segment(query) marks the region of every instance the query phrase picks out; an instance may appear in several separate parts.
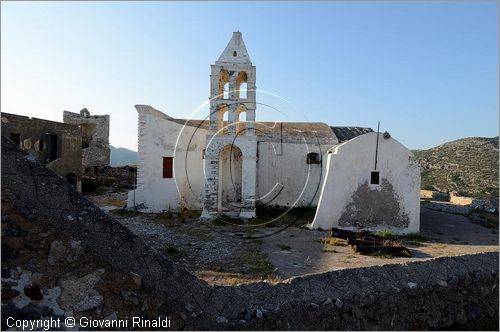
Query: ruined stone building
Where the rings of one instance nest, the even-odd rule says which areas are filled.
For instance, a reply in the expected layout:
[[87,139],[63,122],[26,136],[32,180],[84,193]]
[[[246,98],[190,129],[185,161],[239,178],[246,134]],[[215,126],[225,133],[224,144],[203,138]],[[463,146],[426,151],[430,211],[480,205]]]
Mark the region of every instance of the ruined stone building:
[[80,114],[64,111],[63,115],[64,123],[1,112],[2,126],[2,135],[10,140],[58,174],[63,177],[80,191],[82,175],[86,171],[98,173],[100,167],[109,166],[110,157],[109,140],[109,115],[91,115],[87,109],[83,109]]
[[90,115],[90,112],[85,108],[78,113],[63,111],[63,122],[69,124],[76,125],[81,129],[82,135],[82,166],[85,172],[92,172],[96,175],[99,171],[99,168],[111,165],[110,164],[109,131],[110,119],[109,115]]
[[[210,85],[210,113],[205,120],[175,119],[147,105],[137,105],[139,138],[138,143],[139,162],[137,188],[129,192],[128,207],[153,212],[183,208],[202,210],[202,218],[210,219],[222,214],[243,218],[256,217],[256,206],[261,205],[289,208],[320,205],[313,227],[330,227],[339,221],[332,218],[342,219],[346,227],[386,228],[399,232],[418,231],[419,215],[418,195],[420,184],[419,171],[414,162],[411,152],[391,138],[380,139],[379,164],[374,166],[375,155],[379,137],[368,128],[350,127],[331,127],[324,123],[298,122],[257,122],[256,66],[252,64],[240,32],[235,32],[217,61],[211,66]],[[340,212],[347,209],[353,213],[345,215],[337,211],[331,215],[330,207],[336,207]],[[368,212],[355,214],[359,208],[369,206]],[[394,205],[387,213],[385,203]],[[365,218],[366,220],[352,221],[356,218]],[[412,180],[401,179],[407,176]]]
[[1,118],[2,124],[1,128],[3,136],[9,139],[36,158],[59,175],[65,178],[68,182],[81,191],[81,183],[82,169],[81,165],[82,155],[82,137],[80,129],[76,126],[68,124],[1,112]]

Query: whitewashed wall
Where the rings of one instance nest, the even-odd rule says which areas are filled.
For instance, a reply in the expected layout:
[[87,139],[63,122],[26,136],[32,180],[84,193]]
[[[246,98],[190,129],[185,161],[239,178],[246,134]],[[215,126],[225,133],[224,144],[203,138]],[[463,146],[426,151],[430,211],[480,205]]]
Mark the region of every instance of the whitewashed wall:
[[[420,216],[420,202],[419,198],[420,182],[420,169],[411,152],[393,138],[385,139],[380,135],[379,140],[377,169],[380,173],[380,181],[388,185],[370,185],[370,175],[374,167],[377,133],[370,133],[359,136],[336,147],[332,148],[327,158],[327,171],[326,178],[321,191],[321,195],[315,217],[311,227],[325,229],[336,227],[353,230],[363,228],[363,225],[353,226],[340,221],[362,215],[373,221],[366,229],[374,231],[388,230],[398,233],[419,232]],[[397,204],[387,204],[386,200],[392,193]],[[398,226],[401,220],[408,220],[407,226]],[[362,224],[365,220],[357,220]],[[356,202],[362,202],[358,206]],[[373,225],[374,220],[377,225]]]
[[[201,128],[197,130],[195,127],[189,126],[174,122],[170,117],[150,106],[138,105],[137,109],[139,118],[139,135],[138,150],[139,154],[138,185],[135,191],[135,205],[145,207],[142,211],[157,212],[165,210],[176,210],[181,203],[189,209],[202,209],[203,175],[203,164],[202,153],[205,143],[207,131]],[[163,178],[163,157],[174,157],[174,178]],[[134,191],[129,191],[128,196],[128,206],[131,210],[134,205]],[[181,135],[176,149],[176,144],[179,134]]]
[[325,145],[309,144],[302,142],[282,142],[260,141],[258,145],[257,182],[257,196],[259,204],[267,204],[273,206],[281,206],[285,207],[300,206],[316,206],[319,198],[325,167],[320,164],[307,164],[307,154],[310,152],[316,152],[322,155],[324,165],[326,162],[325,156],[327,151],[333,145]]
[[[203,210],[204,179],[204,162],[202,155],[208,133],[205,129],[187,126],[150,106],[137,105],[139,121],[139,136],[138,149],[139,153],[138,186],[135,191],[130,191],[128,195],[128,208],[139,206],[142,211],[155,212],[178,209],[181,204],[190,209]],[[258,142],[258,151],[256,191],[257,203],[284,207],[317,205],[325,173],[326,153],[334,144],[320,144],[316,142],[270,140],[265,137]],[[174,179],[163,179],[163,157],[174,157]],[[316,152],[322,155],[323,164],[306,164],[308,152]],[[249,181],[244,172],[242,181]],[[325,140],[335,142],[335,138],[327,138]],[[242,137],[240,144],[246,139]]]

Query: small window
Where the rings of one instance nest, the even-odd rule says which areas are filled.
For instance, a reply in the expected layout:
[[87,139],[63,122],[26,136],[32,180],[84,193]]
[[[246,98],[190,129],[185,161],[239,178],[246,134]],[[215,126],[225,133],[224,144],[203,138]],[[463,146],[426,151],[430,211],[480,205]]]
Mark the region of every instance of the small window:
[[21,135],[17,133],[11,133],[10,136],[10,140],[15,144],[20,147],[21,147]]
[[163,178],[173,178],[173,157],[163,157]]
[[237,56],[237,52],[235,50],[233,53],[233,57],[236,57]]
[[42,139],[38,141],[38,150],[40,151],[44,151],[44,139],[43,141]]
[[320,155],[317,153],[312,152],[307,154],[307,164],[320,164]]
[[203,149],[202,152],[202,159],[205,159],[206,151],[206,149]]
[[377,171],[372,171],[371,174],[371,182],[369,183],[376,185],[378,185],[380,183],[380,179],[379,172]]

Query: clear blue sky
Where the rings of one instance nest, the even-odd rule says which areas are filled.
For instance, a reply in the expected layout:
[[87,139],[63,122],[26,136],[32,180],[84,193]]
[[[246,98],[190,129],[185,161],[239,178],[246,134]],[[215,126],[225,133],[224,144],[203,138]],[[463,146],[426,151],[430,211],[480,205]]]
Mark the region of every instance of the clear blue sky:
[[[257,87],[288,99],[296,108],[281,121],[319,121],[338,126],[368,126],[375,129],[377,121],[381,120],[381,127],[411,149],[432,147],[453,139],[474,136],[498,136],[499,100],[498,1],[391,2],[255,2],[251,3],[209,2],[107,2],[23,3],[1,2],[1,111],[61,121],[63,109],[77,112],[84,107],[96,114],[111,114],[111,144],[137,150],[137,115],[134,104],[148,104],[174,117],[185,118],[208,99],[210,66],[218,57],[235,31],[241,31],[253,63],[257,68]],[[269,109],[257,108],[257,120],[270,120],[276,117]]]

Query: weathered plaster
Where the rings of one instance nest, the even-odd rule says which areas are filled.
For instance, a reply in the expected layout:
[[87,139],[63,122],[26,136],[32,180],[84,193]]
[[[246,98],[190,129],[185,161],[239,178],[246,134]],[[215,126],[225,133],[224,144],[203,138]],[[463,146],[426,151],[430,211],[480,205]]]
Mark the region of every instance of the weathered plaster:
[[352,226],[360,228],[383,226],[388,226],[402,228],[408,227],[409,219],[406,213],[401,211],[399,201],[400,199],[395,192],[391,183],[387,179],[382,179],[380,191],[369,187],[368,181],[359,186],[352,196],[352,201],[346,207],[344,212],[339,219],[339,226]]
[[[181,205],[190,209],[201,210],[203,205],[202,193],[204,185],[203,166],[205,160],[202,160],[207,130],[200,127],[186,126],[181,122],[177,122],[165,114],[147,105],[137,105],[139,128],[138,148],[139,158],[137,181],[137,189],[129,192],[128,197],[128,206],[131,210],[135,206],[144,211],[153,212],[159,212],[165,210],[177,210]],[[162,157],[174,157],[174,178],[162,178]]]
[[328,229],[332,227],[339,227],[356,230],[361,228],[375,231],[388,230],[398,233],[419,232],[420,214],[420,169],[411,152],[393,138],[386,139],[379,135],[377,169],[380,173],[380,185],[369,184],[371,173],[374,169],[375,153],[377,138],[377,133],[369,133],[357,137],[329,150],[327,155],[326,178],[323,184],[316,214],[311,227],[315,228]]

